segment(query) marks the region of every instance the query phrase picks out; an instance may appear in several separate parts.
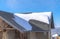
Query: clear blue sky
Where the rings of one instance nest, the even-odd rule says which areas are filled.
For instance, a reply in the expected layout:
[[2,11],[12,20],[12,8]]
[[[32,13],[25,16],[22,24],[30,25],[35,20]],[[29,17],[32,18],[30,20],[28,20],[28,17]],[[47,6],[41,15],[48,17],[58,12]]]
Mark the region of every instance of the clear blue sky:
[[16,12],[49,12],[49,11],[53,12],[54,20],[56,28],[58,26],[60,26],[60,0],[0,0],[0,10],[11,12],[15,13]]

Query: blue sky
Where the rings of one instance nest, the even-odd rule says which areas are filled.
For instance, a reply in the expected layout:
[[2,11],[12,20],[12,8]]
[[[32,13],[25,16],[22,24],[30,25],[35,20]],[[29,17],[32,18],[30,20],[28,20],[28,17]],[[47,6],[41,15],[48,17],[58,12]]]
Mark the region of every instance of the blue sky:
[[54,20],[56,28],[57,27],[59,27],[60,25],[60,8],[59,10],[60,6],[60,0],[0,0],[0,10],[6,11],[14,13],[17,12],[49,12],[49,11],[53,12]]

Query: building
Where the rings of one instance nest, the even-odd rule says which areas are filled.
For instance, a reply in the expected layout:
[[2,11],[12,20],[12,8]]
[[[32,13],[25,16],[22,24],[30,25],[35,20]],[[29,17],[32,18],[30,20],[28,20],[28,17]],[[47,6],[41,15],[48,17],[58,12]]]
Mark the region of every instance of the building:
[[16,13],[14,14],[8,12],[2,11],[0,11],[0,39],[51,39],[51,29],[53,29],[54,28],[53,15],[51,12],[42,12],[32,13],[32,12],[28,14],[26,13],[27,14],[22,13],[24,14],[19,13],[21,14]]

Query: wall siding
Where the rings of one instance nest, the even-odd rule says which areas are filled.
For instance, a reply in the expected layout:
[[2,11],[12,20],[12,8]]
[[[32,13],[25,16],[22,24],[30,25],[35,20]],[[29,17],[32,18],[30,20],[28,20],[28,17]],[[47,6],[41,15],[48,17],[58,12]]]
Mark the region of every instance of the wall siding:
[[27,35],[29,35],[29,38],[27,39],[48,39],[48,32],[43,33],[45,32],[31,32]]

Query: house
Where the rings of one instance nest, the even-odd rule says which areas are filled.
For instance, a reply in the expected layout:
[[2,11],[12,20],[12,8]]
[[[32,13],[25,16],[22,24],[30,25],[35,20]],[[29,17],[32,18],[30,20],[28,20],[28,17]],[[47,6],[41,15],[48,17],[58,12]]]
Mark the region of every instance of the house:
[[54,28],[53,15],[51,12],[35,12],[37,13],[33,12],[32,14],[32,12],[28,14],[29,13],[15,13],[13,14],[9,12],[1,11],[0,12],[0,39],[51,39],[51,29],[53,29]]

